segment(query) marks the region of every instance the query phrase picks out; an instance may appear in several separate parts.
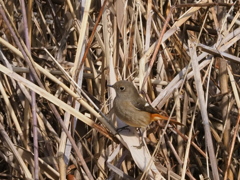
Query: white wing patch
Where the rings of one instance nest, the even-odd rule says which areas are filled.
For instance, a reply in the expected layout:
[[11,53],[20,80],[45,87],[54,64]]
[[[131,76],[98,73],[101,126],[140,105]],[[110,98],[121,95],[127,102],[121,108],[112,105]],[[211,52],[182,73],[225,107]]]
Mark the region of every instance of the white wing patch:
[[146,107],[151,106],[146,102],[144,106]]

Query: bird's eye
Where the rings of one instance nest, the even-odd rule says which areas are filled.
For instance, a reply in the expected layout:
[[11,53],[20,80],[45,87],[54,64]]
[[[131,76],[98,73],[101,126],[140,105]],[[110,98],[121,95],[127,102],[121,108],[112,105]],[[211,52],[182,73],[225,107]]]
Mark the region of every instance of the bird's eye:
[[119,89],[122,91],[126,90],[125,89],[124,85],[123,87],[122,85]]

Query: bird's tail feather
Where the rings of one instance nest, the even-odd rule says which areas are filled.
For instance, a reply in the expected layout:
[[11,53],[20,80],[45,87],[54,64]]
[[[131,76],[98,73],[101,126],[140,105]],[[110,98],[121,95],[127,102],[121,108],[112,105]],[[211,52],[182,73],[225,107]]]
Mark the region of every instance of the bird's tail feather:
[[[151,120],[154,121],[161,120],[168,121],[169,117],[164,116],[159,114],[151,114]],[[171,124],[172,123],[178,125],[185,126],[183,124],[179,122],[174,119],[171,119],[169,120]]]

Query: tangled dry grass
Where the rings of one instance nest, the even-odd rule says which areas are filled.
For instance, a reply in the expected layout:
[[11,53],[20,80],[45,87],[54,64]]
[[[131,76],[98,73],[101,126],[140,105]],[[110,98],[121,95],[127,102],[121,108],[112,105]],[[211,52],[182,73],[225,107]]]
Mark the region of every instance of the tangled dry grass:
[[[7,179],[143,179],[213,179],[240,180],[239,123],[239,103],[240,23],[239,1],[218,1],[214,2],[210,0],[188,1],[136,0],[129,1],[119,0],[85,0],[80,1],[62,0],[22,0],[16,1],[0,0],[0,27],[1,32],[0,43],[0,145],[0,179]],[[108,89],[107,85],[123,79],[133,82],[147,100],[164,115],[175,119],[184,125],[178,127],[159,122],[152,123],[147,130],[147,135],[144,146],[136,147],[141,141],[139,132],[134,128],[117,131],[122,122],[116,118],[107,115],[111,108],[115,91]]]

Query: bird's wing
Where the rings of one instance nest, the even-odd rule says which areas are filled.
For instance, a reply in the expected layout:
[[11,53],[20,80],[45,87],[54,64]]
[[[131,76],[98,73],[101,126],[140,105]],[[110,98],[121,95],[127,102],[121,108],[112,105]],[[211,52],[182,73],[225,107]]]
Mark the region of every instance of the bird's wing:
[[137,108],[142,111],[146,111],[150,113],[158,113],[158,111],[156,110],[148,103],[141,97],[139,95],[139,97],[135,99],[137,100],[133,102],[133,105]]
[[[165,116],[160,115],[158,111],[154,109],[151,105],[146,102],[143,98],[139,97],[140,98],[137,98],[136,102],[130,102],[131,106],[128,107],[134,108],[132,107],[134,106],[137,110],[141,111],[145,111],[150,113],[151,115],[151,121],[161,120],[165,120],[166,121],[170,118]],[[170,119],[171,124],[179,125],[184,126],[183,124],[178,122],[174,119]]]

